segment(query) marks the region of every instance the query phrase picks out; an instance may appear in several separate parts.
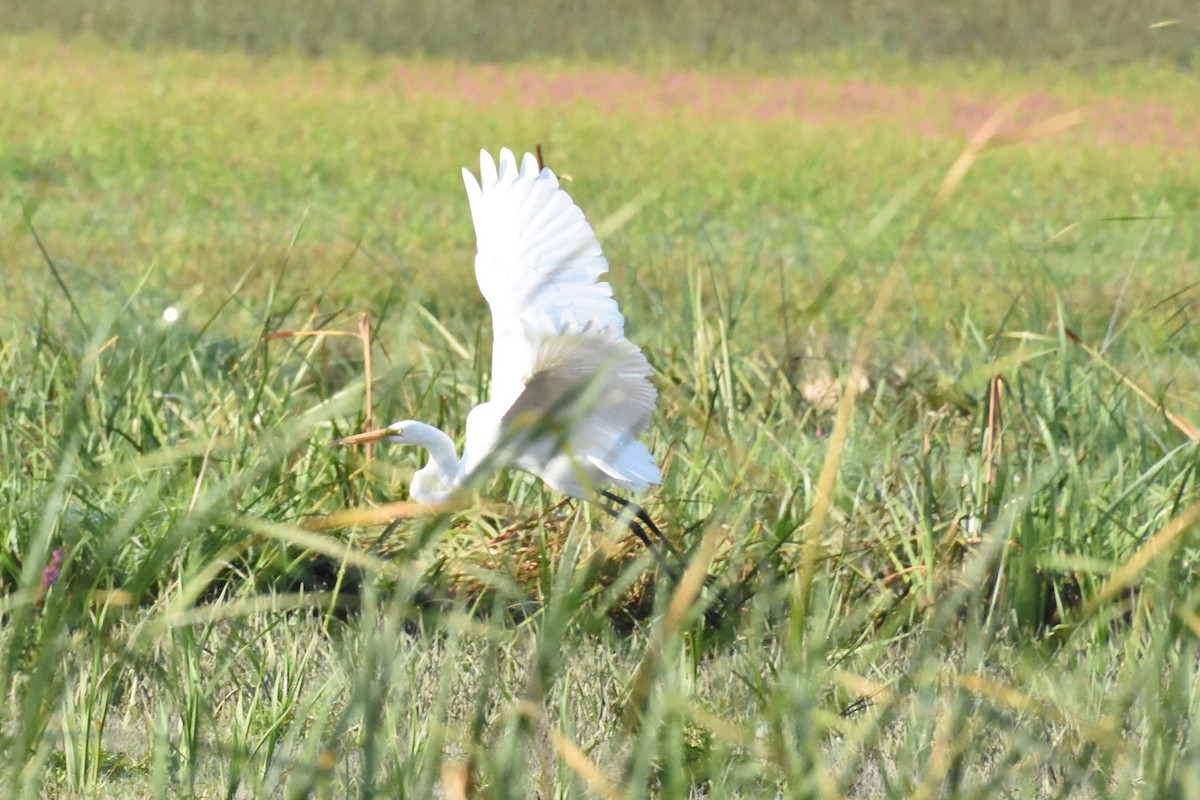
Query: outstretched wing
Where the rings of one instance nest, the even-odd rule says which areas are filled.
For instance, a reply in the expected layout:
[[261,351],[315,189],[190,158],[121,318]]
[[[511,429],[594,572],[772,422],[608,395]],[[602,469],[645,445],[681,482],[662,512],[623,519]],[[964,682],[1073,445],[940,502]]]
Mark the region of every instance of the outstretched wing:
[[477,237],[476,276],[480,289],[491,309],[494,333],[490,400],[505,408],[519,397],[534,367],[542,342],[566,331],[571,326],[596,330],[606,329],[617,338],[623,337],[623,317],[606,282],[597,281],[609,268],[591,226],[549,168],[539,170],[535,156],[526,153],[519,167],[511,151],[502,148],[498,166],[487,151],[481,153],[481,179],[464,169],[463,174]]
[[[515,466],[538,475],[555,489],[579,498],[609,482],[637,492],[661,481],[659,471],[648,451],[636,438],[649,424],[658,393],[648,379],[651,369],[643,353],[629,341],[607,330],[575,329],[569,326],[563,333],[543,340],[519,396],[506,410],[496,403],[485,404],[471,414],[500,415],[493,428],[495,439],[484,449],[497,464]],[[468,440],[473,432],[468,421]]]

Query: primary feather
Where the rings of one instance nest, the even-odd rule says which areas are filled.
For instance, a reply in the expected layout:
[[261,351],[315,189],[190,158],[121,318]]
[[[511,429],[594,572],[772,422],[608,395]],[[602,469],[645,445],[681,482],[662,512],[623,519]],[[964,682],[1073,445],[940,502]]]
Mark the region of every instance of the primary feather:
[[563,332],[570,322],[610,329],[619,337],[624,335],[624,321],[608,283],[597,281],[609,268],[591,226],[549,168],[538,171],[536,159],[527,153],[519,168],[511,151],[502,149],[498,167],[486,151],[481,153],[481,181],[464,168],[463,175],[478,242],[475,270],[478,284],[491,309],[494,333],[491,401],[512,402],[522,389],[522,379],[531,371],[541,339]]

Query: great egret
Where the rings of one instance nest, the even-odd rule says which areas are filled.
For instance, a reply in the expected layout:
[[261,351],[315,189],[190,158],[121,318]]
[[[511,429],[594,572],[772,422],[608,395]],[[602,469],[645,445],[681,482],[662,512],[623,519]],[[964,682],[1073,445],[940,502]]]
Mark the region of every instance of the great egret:
[[492,314],[493,340],[490,398],[469,411],[463,455],[459,458],[452,438],[434,426],[411,420],[337,440],[344,445],[383,440],[426,448],[430,461],[414,475],[408,492],[416,502],[445,503],[492,470],[514,468],[534,474],[562,494],[594,502],[619,519],[624,508],[628,526],[666,567],[647,530],[677,559],[679,555],[641,508],[607,491],[609,484],[637,493],[661,482],[660,472],[648,450],[637,438],[648,426],[658,393],[648,378],[652,371],[642,351],[624,336],[624,320],[607,282],[597,282],[609,267],[591,226],[549,168],[541,168],[535,155],[526,153],[519,167],[512,151],[502,148],[498,166],[487,151],[481,152],[481,179],[462,169],[477,238],[476,279]]

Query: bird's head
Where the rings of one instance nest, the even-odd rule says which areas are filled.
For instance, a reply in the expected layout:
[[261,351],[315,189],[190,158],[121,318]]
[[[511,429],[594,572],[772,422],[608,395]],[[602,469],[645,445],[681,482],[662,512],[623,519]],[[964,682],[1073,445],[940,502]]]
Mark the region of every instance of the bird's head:
[[437,428],[419,421],[406,420],[381,428],[335,440],[335,445],[357,445],[378,442],[385,442],[420,446],[429,451],[430,462],[415,473],[410,488],[410,494],[414,500],[427,503],[440,503],[449,500],[462,485],[465,478],[462,464],[458,460],[453,439]]
[[359,445],[385,441],[390,443],[419,445],[424,443],[425,437],[421,435],[424,429],[428,429],[430,426],[411,420],[406,420],[390,424],[385,427],[337,439],[333,444],[341,446]]

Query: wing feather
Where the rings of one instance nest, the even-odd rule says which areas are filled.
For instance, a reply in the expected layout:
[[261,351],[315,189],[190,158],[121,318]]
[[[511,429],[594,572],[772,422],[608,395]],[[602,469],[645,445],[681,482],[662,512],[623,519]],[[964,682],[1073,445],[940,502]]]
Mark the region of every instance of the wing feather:
[[609,330],[577,329],[569,325],[562,334],[543,340],[536,354],[533,371],[524,378],[522,391],[500,418],[491,452],[498,461],[535,473],[556,489],[575,496],[586,496],[602,477],[637,492],[661,481],[659,471],[648,451],[636,438],[648,427],[658,394],[648,379],[651,369],[643,353],[632,343]]
[[608,284],[597,280],[610,268],[586,218],[549,169],[538,170],[535,156],[526,153],[519,166],[511,151],[502,148],[498,165],[486,151],[481,153],[479,180],[466,169],[462,170],[477,237],[476,276],[480,289],[491,309],[494,333],[491,390],[491,401],[504,404],[513,403],[525,388],[522,378],[531,374],[542,342],[566,331],[570,324],[608,330],[623,338],[624,320]]
[[657,397],[645,355],[624,337],[624,320],[608,283],[598,279],[610,269],[589,222],[549,169],[538,169],[536,157],[526,153],[519,164],[511,151],[502,148],[498,163],[486,152],[481,152],[479,180],[464,168],[464,181],[477,237],[476,278],[492,312],[494,340],[490,400],[476,407],[467,420],[467,471],[487,462],[531,471],[560,491],[583,498],[603,481],[639,492],[662,479],[652,457],[637,437],[648,427]]

